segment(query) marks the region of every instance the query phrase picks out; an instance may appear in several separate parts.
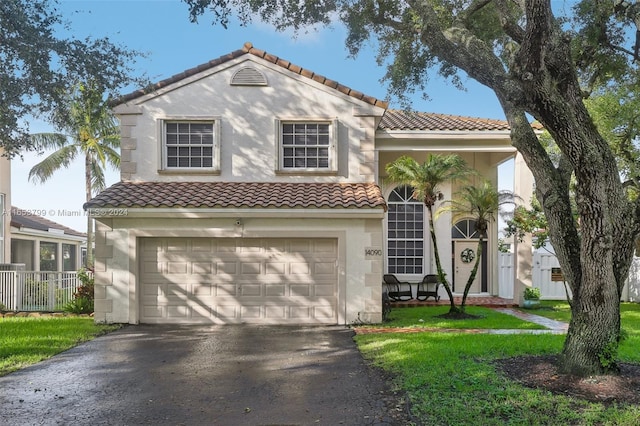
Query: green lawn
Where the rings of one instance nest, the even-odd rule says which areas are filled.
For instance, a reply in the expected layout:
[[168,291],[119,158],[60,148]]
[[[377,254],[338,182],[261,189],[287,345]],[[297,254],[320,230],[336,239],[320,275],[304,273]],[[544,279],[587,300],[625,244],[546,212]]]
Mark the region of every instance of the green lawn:
[[[491,364],[492,360],[519,355],[557,354],[561,351],[564,335],[496,335],[428,332],[424,333],[386,333],[357,335],[355,339],[364,357],[394,374],[396,387],[407,392],[411,402],[412,412],[418,424],[451,425],[554,425],[563,424],[586,425],[640,425],[640,407],[607,405],[587,402],[578,399],[554,395],[545,391],[529,389],[503,378]],[[640,305],[623,304],[622,324],[629,337],[620,345],[620,357],[622,361],[640,363]],[[394,309],[391,316],[402,315],[414,309]],[[480,328],[476,325],[465,324],[458,328]]]
[[[474,306],[470,306],[465,309],[467,313],[475,315],[479,317],[478,319],[472,319],[463,321],[440,318],[437,318],[441,315],[446,313],[450,310],[448,305],[439,306],[404,308],[397,308],[392,310],[389,316],[389,320],[382,325],[385,327],[420,328],[476,329],[545,329],[542,326],[521,320],[511,315],[503,314],[491,309]],[[379,325],[373,325],[370,327],[379,327]]]
[[30,318],[0,318],[0,376],[36,363],[68,349],[84,341],[90,340],[94,337],[119,328],[119,325],[96,325],[92,318],[78,317],[68,317],[56,318],[52,317]]

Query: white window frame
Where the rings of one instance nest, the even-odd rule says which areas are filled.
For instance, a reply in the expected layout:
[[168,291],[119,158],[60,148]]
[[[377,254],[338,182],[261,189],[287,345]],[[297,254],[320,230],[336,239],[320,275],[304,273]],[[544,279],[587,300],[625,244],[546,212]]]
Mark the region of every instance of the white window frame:
[[[386,220],[386,268],[387,272],[401,276],[421,276],[425,274],[426,266],[425,259],[428,258],[427,248],[428,242],[425,226],[427,219],[424,203],[406,197],[403,202],[394,201],[390,201],[391,194],[404,186],[404,184],[394,187],[387,198],[388,210]],[[418,211],[408,212],[404,207],[400,213],[394,207],[399,205],[405,206],[411,205],[413,209],[420,209],[422,218],[421,222],[417,222],[415,214]],[[391,267],[391,259],[395,259],[412,260],[411,265],[406,264],[402,265],[396,264],[397,270]],[[399,229],[391,224],[404,224]],[[413,226],[405,226],[410,222]],[[399,251],[403,251],[403,254],[398,254]],[[391,219],[391,215],[397,216]],[[407,222],[407,218],[412,219]],[[412,255],[407,255],[408,251]],[[402,220],[399,219],[402,214]],[[395,232],[394,236],[390,235]],[[409,190],[412,188],[407,186]],[[399,192],[398,195],[403,196]],[[402,235],[398,235],[401,231]]]
[[[277,137],[276,145],[277,149],[277,170],[282,173],[291,173],[295,174],[300,173],[328,173],[332,174],[337,172],[338,162],[338,151],[337,147],[338,143],[338,120],[335,118],[319,118],[315,117],[309,118],[298,118],[277,118],[275,122],[275,133]],[[284,163],[285,157],[284,151],[285,147],[283,143],[283,126],[286,124],[327,124],[329,128],[328,163],[328,167],[286,167]]]
[[[165,172],[194,173],[216,173],[220,171],[220,119],[217,117],[181,117],[171,116],[159,120],[159,131],[161,144],[160,149],[160,162],[161,166],[160,171]],[[167,125],[171,123],[187,124],[211,124],[213,128],[212,164],[211,167],[192,167],[168,166],[168,159],[167,132]]]

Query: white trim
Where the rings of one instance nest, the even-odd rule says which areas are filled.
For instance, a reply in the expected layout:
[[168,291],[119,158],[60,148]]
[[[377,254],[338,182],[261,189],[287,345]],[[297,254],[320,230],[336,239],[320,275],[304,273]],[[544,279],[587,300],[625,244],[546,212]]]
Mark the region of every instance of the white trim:
[[86,242],[86,237],[77,236],[69,234],[63,233],[51,233],[47,231],[38,230],[30,228],[17,228],[13,227],[11,230],[11,236],[26,236],[38,238],[46,238],[54,240],[76,242]]

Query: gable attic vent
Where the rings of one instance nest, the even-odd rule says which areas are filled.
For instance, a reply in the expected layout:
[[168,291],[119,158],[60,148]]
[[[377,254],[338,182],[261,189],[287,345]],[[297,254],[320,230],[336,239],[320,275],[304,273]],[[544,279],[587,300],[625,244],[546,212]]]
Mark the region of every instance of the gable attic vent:
[[239,69],[232,77],[230,85],[260,86],[267,86],[267,81],[265,75],[256,69],[251,67],[247,67]]

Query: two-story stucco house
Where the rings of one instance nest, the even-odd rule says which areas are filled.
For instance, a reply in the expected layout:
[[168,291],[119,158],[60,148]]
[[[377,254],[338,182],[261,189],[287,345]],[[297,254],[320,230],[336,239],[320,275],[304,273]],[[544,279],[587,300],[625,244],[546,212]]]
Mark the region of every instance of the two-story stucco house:
[[[424,209],[407,188],[384,185],[384,165],[405,154],[421,159],[430,153],[457,153],[486,177],[496,183],[498,164],[515,156],[506,122],[390,110],[386,104],[247,44],[241,49],[157,83],[150,91],[140,91],[124,96],[114,109],[121,121],[122,143],[121,180],[85,205],[97,220],[95,317],[98,322],[168,323],[350,324],[355,321],[381,321],[382,274],[388,272],[416,281],[434,270]],[[443,246],[445,267],[458,290],[467,265],[458,261],[461,250],[477,245],[469,220],[453,224],[446,215],[438,221],[438,235]],[[471,292],[479,294],[497,294],[496,240],[490,238],[480,277]],[[444,188],[449,198],[455,188]]]

